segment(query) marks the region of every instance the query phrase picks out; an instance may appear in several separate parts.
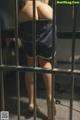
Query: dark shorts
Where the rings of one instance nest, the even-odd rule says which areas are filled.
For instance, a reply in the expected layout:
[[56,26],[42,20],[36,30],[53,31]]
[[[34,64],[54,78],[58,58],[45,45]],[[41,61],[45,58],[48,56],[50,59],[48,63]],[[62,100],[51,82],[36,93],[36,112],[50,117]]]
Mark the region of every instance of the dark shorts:
[[[40,20],[36,21],[36,56],[38,56],[46,59],[50,59],[52,56],[52,38],[53,40],[52,33],[52,22],[51,22],[47,20],[41,20],[39,21]],[[34,52],[33,47],[33,41],[32,32],[33,34],[32,29],[32,21],[27,21],[29,22],[20,23],[19,26],[19,36],[22,42],[23,48],[25,52],[28,56],[33,56],[33,50]]]

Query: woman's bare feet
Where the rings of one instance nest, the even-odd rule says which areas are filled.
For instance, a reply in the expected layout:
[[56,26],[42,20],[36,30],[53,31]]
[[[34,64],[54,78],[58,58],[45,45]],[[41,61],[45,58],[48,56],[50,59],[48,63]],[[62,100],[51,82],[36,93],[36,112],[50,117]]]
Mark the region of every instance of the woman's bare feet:
[[34,109],[34,105],[33,104],[29,104],[28,107],[28,108],[29,111],[33,111]]

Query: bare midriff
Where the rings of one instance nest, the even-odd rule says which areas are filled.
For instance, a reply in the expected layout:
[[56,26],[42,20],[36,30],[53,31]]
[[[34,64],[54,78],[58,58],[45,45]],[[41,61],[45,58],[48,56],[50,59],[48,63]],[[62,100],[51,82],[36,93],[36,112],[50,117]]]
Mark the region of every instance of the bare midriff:
[[[47,4],[39,0],[36,0],[35,4],[36,2],[35,7],[35,20],[44,19],[51,20],[52,22],[53,16],[53,9]],[[19,22],[23,22],[33,20],[33,0],[26,0],[25,4],[21,10],[19,12]]]

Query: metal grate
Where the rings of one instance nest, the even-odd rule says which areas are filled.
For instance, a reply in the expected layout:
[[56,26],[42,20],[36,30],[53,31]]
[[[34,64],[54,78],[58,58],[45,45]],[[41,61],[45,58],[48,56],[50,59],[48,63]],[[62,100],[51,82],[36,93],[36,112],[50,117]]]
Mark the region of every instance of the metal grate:
[[[69,120],[72,120],[73,105],[74,89],[74,76],[75,74],[79,74],[80,76],[80,71],[74,70],[74,61],[75,63],[74,58],[75,52],[76,36],[75,31],[76,33],[76,18],[77,10],[76,5],[73,5],[73,9],[72,12],[73,10],[72,17],[73,24],[72,39],[72,60],[71,67],[72,65],[71,69],[67,70],[63,69],[59,69],[55,68],[54,63],[53,61],[52,66],[52,70],[48,70],[41,68],[37,67],[36,64],[36,48],[35,50],[36,46],[36,27],[35,14],[34,10],[35,12],[35,0],[33,0],[33,16],[34,14],[33,23],[33,36],[34,50],[33,48],[34,56],[34,65],[33,67],[21,66],[19,64],[19,58],[18,41],[18,0],[15,0],[15,31],[16,47],[16,65],[4,65],[3,62],[2,50],[1,35],[1,23],[0,26],[0,71],[1,81],[0,79],[1,87],[1,103],[2,107],[1,105],[2,110],[5,110],[4,92],[4,87],[3,72],[6,71],[16,71],[17,88],[17,100],[18,98],[17,105],[18,107],[17,112],[18,116],[18,120],[20,120],[20,87],[19,72],[24,71],[30,71],[34,72],[34,96],[35,94],[34,101],[34,106],[35,104],[34,113],[34,120],[36,120],[36,73],[51,73],[53,77],[52,78],[52,79],[56,78],[54,77],[57,73],[60,74],[68,74],[72,76],[71,92],[70,105],[70,111]],[[56,18],[56,0],[54,0],[53,3],[54,12],[53,17],[54,15],[54,19],[53,24],[54,22],[53,31],[54,31],[53,34],[54,40],[55,38],[55,34],[56,34],[55,30]],[[53,48],[52,50],[53,56],[52,60],[54,61],[55,60],[54,56],[55,46],[55,41],[53,41]],[[52,95],[56,94],[55,93],[54,94],[52,89]],[[52,86],[54,90],[54,88],[56,86]]]

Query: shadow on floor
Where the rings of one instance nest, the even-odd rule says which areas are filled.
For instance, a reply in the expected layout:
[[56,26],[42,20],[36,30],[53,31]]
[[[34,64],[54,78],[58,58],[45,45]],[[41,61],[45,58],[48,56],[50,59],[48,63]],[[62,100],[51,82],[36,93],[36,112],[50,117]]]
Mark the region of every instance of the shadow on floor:
[[[34,115],[34,111],[29,111],[28,106],[28,99],[26,98],[21,98],[20,105],[20,114],[22,117],[23,115],[25,119],[31,119]],[[6,101],[6,110],[9,111],[10,114],[14,116],[11,116],[14,118],[15,115],[16,117],[18,113],[17,111],[19,110],[15,108],[18,108],[17,103],[18,102],[17,97],[12,97],[14,98],[7,98]],[[47,119],[47,117],[44,113],[43,114],[39,108],[35,109],[37,110],[37,118],[40,119]],[[45,106],[44,105],[44,107],[45,107]]]

